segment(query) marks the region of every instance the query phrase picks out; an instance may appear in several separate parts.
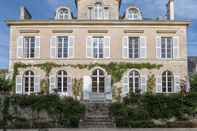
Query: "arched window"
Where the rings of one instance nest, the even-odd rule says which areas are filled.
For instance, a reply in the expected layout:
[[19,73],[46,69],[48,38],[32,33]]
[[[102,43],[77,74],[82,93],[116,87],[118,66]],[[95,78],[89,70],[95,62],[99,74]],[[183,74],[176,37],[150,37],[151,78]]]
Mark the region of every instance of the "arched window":
[[23,80],[24,84],[23,83],[24,87],[23,86],[24,89],[24,94],[29,94],[34,93],[34,72],[33,72],[29,70],[30,71],[26,71],[24,74]]
[[140,89],[140,76],[139,72],[138,72],[134,70],[132,71],[130,71],[129,74],[129,88],[131,92],[138,92]]
[[65,8],[61,8],[57,10],[56,15],[56,19],[61,20],[71,19],[70,18],[70,14],[69,9]]
[[165,71],[164,73],[163,71],[162,78],[162,92],[164,93],[168,93],[173,92],[174,88],[174,80],[173,73],[169,71]]
[[105,76],[104,71],[100,69],[97,69],[93,71],[92,76],[92,92],[95,93],[104,93],[105,89],[104,90],[105,84]]
[[129,9],[128,10],[128,19],[131,20],[140,20],[141,19],[141,15],[138,9],[136,8],[131,8]]
[[63,70],[59,71],[57,73],[57,82],[58,92],[60,93],[67,92],[67,72]]

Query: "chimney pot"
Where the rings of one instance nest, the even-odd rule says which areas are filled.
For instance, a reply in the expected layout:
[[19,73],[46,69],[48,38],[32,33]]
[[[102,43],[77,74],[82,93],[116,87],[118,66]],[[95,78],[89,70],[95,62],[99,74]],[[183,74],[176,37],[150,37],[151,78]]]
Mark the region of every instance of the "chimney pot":
[[22,20],[31,19],[32,17],[28,10],[23,6],[20,8],[20,20]]
[[167,9],[167,18],[170,20],[175,20],[175,13],[174,4],[174,0],[168,0]]

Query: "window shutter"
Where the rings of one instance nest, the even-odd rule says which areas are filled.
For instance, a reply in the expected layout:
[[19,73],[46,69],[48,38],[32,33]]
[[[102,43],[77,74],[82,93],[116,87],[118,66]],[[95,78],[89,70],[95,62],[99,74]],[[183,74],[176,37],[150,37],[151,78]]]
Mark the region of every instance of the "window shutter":
[[49,92],[50,94],[54,93],[54,89],[56,89],[56,76],[55,75],[51,75],[49,78],[50,87]]
[[67,90],[68,96],[72,96],[72,78],[71,77],[67,77]]
[[156,93],[162,93],[162,80],[161,75],[158,75],[156,79]]
[[111,101],[112,99],[112,91],[111,80],[111,76],[109,75],[110,76],[106,76],[105,79],[105,91],[106,99]]
[[73,36],[69,36],[68,40],[69,38],[68,43],[68,56],[69,58],[73,58],[74,56],[74,49],[75,39],[74,41],[75,37]]
[[141,84],[141,93],[145,93],[147,90],[147,79],[146,75],[142,75],[141,78],[141,82],[140,80]]
[[35,39],[35,58],[40,58],[40,36],[36,36]]
[[50,40],[50,55],[52,59],[58,58],[57,57],[57,37],[56,36],[52,36]]
[[40,91],[40,76],[35,76],[34,79],[34,91],[35,93],[39,93]]
[[176,58],[174,59],[179,58],[179,37],[177,36],[175,37],[173,37],[173,58]]
[[177,93],[180,92],[181,88],[180,87],[180,76],[179,75],[175,75],[174,78],[174,88],[173,92]]
[[16,94],[22,94],[23,92],[22,93],[23,89],[23,85],[22,87],[23,83],[23,79],[21,75],[17,75],[16,78]]
[[161,38],[162,37],[158,36],[156,38],[156,58],[160,59],[161,57]]
[[84,76],[83,79],[83,99],[85,100],[89,100],[90,99],[90,95],[92,86],[92,81],[90,76]]
[[140,58],[146,58],[147,56],[147,44],[146,37],[142,36],[140,38]]
[[127,75],[125,75],[122,80],[122,97],[124,97],[128,95],[129,91],[129,79]]
[[122,51],[122,57],[124,58],[128,58],[128,36],[124,36],[123,39],[122,46],[123,44]]
[[104,58],[110,58],[110,37],[109,36],[105,36],[104,39]]
[[93,40],[91,36],[88,36],[86,43],[86,57],[88,58],[92,58],[93,56]]
[[19,36],[17,39],[17,58],[23,58],[23,49],[24,41],[24,37],[23,36]]

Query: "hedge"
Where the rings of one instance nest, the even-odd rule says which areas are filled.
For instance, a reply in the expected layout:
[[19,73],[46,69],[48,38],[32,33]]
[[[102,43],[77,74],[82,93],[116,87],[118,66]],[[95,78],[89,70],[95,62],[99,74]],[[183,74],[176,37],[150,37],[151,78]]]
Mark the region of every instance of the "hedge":
[[69,128],[78,127],[81,116],[84,114],[85,110],[85,106],[78,101],[74,100],[75,99],[64,97],[66,98],[61,98],[57,96],[5,96],[0,98],[0,128],[51,128],[49,127],[58,128]]
[[[190,119],[193,114],[197,113],[197,93],[190,93],[190,94],[186,96],[182,96],[177,94],[167,94],[169,95],[161,94],[154,94],[156,95],[148,94],[142,95],[132,94],[128,97],[124,98],[123,102],[122,103],[118,102],[117,103],[113,103],[110,109],[115,122],[117,127],[162,127],[167,127],[166,123],[167,124],[172,118],[173,122],[178,121],[186,121]],[[158,121],[163,123],[160,124],[156,124],[153,120]]]

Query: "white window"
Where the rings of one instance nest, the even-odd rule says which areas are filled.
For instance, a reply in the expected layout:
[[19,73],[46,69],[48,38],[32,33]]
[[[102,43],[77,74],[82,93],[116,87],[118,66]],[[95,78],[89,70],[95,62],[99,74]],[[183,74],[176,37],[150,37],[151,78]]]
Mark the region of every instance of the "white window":
[[35,56],[35,37],[24,37],[24,42],[23,47],[24,57],[27,58],[34,58]]
[[66,36],[59,36],[57,37],[58,43],[58,58],[67,58],[68,56],[68,37]]
[[65,20],[70,19],[70,10],[66,8],[59,8],[56,12],[56,19],[59,20]]
[[23,79],[23,84],[24,94],[28,94],[31,95],[29,94],[34,93],[34,72],[30,71],[26,71],[24,74]]
[[95,93],[104,93],[105,91],[105,78],[104,71],[99,69],[97,69],[93,71],[92,76],[92,92]]
[[62,93],[67,92],[67,72],[62,70],[58,72],[57,75],[57,88],[58,90],[57,89],[58,93]]
[[93,40],[93,54],[94,58],[103,58],[104,56],[104,38],[102,37],[94,37]]
[[141,19],[141,15],[138,9],[134,8],[130,8],[128,11],[128,19],[131,20],[140,20]]
[[174,92],[174,78],[173,73],[169,71],[165,71],[164,73],[163,71],[162,78],[162,93],[169,93]]
[[94,18],[97,19],[103,19],[103,8],[101,3],[97,3],[95,4],[94,13]]
[[171,37],[161,37],[161,58],[173,58],[173,38]]
[[134,70],[132,71],[130,71],[129,74],[129,88],[130,92],[139,92],[140,90],[140,76],[139,72],[138,72]]
[[73,36],[52,36],[50,42],[50,55],[52,59],[56,59],[56,58],[60,59],[69,58],[74,58],[74,49],[75,37]]
[[139,37],[129,37],[128,50],[129,54],[129,58],[139,58],[140,56],[140,48]]

